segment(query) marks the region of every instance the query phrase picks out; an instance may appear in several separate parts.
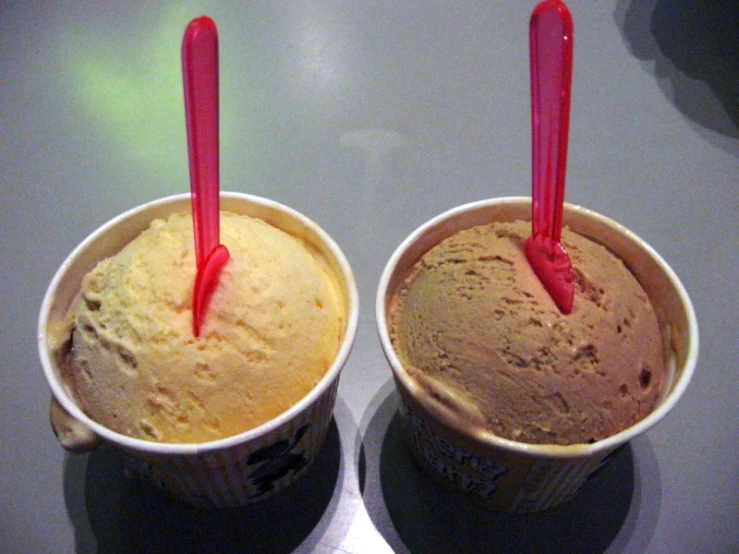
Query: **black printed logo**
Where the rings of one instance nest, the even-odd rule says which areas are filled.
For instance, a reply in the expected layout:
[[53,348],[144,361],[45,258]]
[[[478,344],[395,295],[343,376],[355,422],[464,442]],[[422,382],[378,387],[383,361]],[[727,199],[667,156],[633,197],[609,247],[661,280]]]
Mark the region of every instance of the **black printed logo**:
[[308,464],[304,449],[298,452],[293,451],[309,428],[311,424],[304,424],[297,432],[292,441],[285,439],[258,450],[247,459],[247,465],[261,464],[258,468],[247,475],[258,490],[252,497],[260,496],[274,489],[274,483],[292,472],[297,473]]

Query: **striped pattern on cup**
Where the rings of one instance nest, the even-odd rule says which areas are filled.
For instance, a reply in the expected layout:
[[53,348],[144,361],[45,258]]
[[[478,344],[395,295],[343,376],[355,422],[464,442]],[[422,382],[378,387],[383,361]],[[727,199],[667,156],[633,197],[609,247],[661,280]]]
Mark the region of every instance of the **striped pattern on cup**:
[[399,409],[404,429],[413,456],[422,469],[438,484],[448,491],[465,495],[471,502],[487,509],[514,512],[530,512],[543,510],[569,500],[581,489],[591,476],[610,459],[614,450],[604,451],[596,455],[564,459],[528,456],[478,443],[474,440],[433,419],[404,386],[396,379],[399,396]]
[[324,442],[331,419],[339,382],[338,376],[317,400],[291,420],[277,427],[269,433],[253,440],[220,450],[194,455],[169,456],[122,450],[124,468],[127,474],[141,478],[154,484],[175,498],[198,506],[223,508],[248,504],[268,497],[280,491],[296,480],[314,460]]

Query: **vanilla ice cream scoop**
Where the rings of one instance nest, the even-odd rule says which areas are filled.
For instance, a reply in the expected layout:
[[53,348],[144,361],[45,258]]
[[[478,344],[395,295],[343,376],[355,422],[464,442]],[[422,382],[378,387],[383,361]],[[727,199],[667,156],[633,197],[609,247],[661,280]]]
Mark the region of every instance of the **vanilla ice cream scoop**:
[[58,354],[80,406],[92,419],[117,432],[137,438],[166,442],[200,442],[227,437],[261,425],[291,407],[315,386],[335,360],[344,327],[344,309],[338,287],[322,257],[307,244],[257,218],[221,212],[221,241],[232,253],[215,290],[199,337],[193,336],[191,301],[196,270],[191,213],[181,213],[157,221],[116,255],[99,263],[84,279],[78,304],[71,314],[67,339]]
[[541,444],[571,444],[595,442],[631,426],[651,412],[658,401],[665,372],[663,340],[658,321],[647,295],[623,262],[605,248],[565,228],[561,239],[572,261],[576,287],[572,313],[562,315],[526,261],[523,245],[530,232],[530,222],[519,221],[478,226],[457,233],[432,248],[419,260],[391,304],[389,330],[395,352],[410,376],[420,384],[422,389],[470,425],[519,442]]

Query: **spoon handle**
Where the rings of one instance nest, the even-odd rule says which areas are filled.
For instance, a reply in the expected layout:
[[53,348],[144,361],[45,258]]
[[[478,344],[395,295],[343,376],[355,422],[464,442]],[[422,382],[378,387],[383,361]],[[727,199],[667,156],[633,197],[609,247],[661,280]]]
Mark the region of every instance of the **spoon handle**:
[[218,40],[216,24],[209,17],[203,16],[192,21],[186,29],[182,43],[182,65],[187,133],[189,148],[189,162],[197,267],[201,268],[211,252],[219,243],[219,104],[218,81]]
[[530,63],[532,110],[532,153],[533,215],[532,230],[535,237],[550,239],[552,245],[559,242],[561,233],[567,154],[572,74],[573,42],[573,19],[567,7],[559,0],[547,0],[536,7],[530,19]]

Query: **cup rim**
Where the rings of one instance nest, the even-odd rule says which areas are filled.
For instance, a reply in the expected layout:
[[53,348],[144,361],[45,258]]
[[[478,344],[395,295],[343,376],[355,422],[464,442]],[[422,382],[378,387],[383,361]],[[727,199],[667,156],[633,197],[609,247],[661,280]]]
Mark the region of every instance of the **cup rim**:
[[[592,456],[610,451],[645,432],[659,422],[674,406],[686,390],[696,367],[699,348],[698,323],[692,303],[680,279],[663,258],[645,241],[629,229],[602,214],[575,204],[565,203],[565,213],[578,213],[616,229],[629,240],[638,245],[659,265],[675,288],[688,322],[688,335],[692,338],[681,371],[668,394],[652,412],[635,424],[615,434],[595,442],[566,445],[524,443],[496,436],[490,432],[479,430],[473,434],[453,417],[445,417],[434,410],[434,415],[461,435],[469,439],[496,448],[532,457],[553,458],[578,458]],[[492,206],[531,204],[531,197],[511,196],[475,201],[452,208],[432,218],[418,227],[400,243],[389,259],[380,277],[375,306],[377,327],[382,348],[395,377],[416,399],[419,387],[406,371],[395,352],[390,339],[386,314],[386,297],[390,283],[400,258],[424,233],[443,222],[461,214]]]
[[335,258],[346,282],[347,294],[347,322],[343,340],[332,364],[317,384],[302,398],[287,410],[261,425],[238,434],[211,441],[175,443],[151,441],[132,437],[114,431],[98,423],[85,414],[70,397],[56,371],[48,345],[47,327],[56,292],[67,271],[77,257],[95,240],[111,228],[140,213],[158,207],[191,199],[189,193],[173,195],[153,200],[130,209],[114,217],[98,227],[73,249],[56,271],[45,293],[39,315],[37,337],[40,358],[45,377],[53,395],[73,418],[87,426],[99,437],[118,446],[133,451],[161,455],[194,455],[232,448],[266,435],[291,420],[322,396],[338,377],[349,356],[354,344],[358,327],[359,309],[359,300],[356,280],[348,260],[338,245],[319,225],[303,214],[279,202],[246,193],[221,191],[221,199],[243,200],[262,207],[282,212],[312,231],[320,238]]

